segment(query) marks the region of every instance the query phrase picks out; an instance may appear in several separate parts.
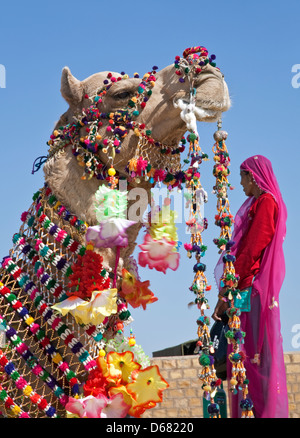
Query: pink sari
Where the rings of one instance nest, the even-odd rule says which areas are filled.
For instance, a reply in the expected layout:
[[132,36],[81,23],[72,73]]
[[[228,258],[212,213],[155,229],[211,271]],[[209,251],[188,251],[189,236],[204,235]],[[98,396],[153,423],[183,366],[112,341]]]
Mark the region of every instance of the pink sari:
[[[285,275],[285,263],[283,249],[283,243],[286,233],[287,210],[284,202],[270,161],[261,155],[257,155],[247,159],[241,164],[240,169],[251,172],[257,185],[260,189],[273,195],[278,205],[278,215],[274,237],[264,251],[260,266],[260,270],[253,281],[251,297],[251,312],[241,312],[241,330],[246,332],[245,342],[243,348],[247,357],[245,362],[246,374],[249,381],[249,395],[253,402],[254,408],[254,414],[256,418],[288,418],[288,401],[284,360],[281,331],[279,303],[279,294]],[[241,240],[248,227],[248,211],[256,198],[250,196],[242,205],[236,215],[232,241],[235,242],[231,249],[231,254],[235,256]],[[240,418],[239,396],[240,390],[237,395],[230,394],[231,418]],[[215,269],[215,278],[218,286],[223,270],[222,255]],[[228,360],[227,372],[229,379],[231,374],[230,365]]]

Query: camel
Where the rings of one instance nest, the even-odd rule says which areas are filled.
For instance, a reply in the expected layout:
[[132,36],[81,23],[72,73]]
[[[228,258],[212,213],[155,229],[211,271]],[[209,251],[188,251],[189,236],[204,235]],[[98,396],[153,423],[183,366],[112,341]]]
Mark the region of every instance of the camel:
[[[178,57],[174,63],[159,71],[156,66],[141,79],[137,74],[132,79],[123,73],[106,71],[94,74],[81,81],[74,77],[68,67],[63,67],[61,79],[61,93],[68,105],[67,111],[61,115],[54,128],[49,143],[49,152],[44,166],[45,186],[34,195],[32,205],[22,216],[23,223],[13,239],[14,246],[2,264],[0,290],[1,294],[0,321],[12,348],[0,352],[3,380],[0,384],[4,394],[0,402],[3,415],[10,416],[14,408],[16,413],[27,412],[31,417],[66,416],[65,400],[77,386],[71,380],[76,378],[80,386],[85,380],[91,363],[98,352],[97,339],[114,336],[119,313],[112,316],[104,331],[102,324],[92,335],[78,325],[70,315],[57,315],[52,306],[59,301],[61,291],[67,289],[68,281],[64,276],[68,271],[66,267],[75,263],[86,242],[85,236],[88,228],[97,225],[95,210],[95,194],[101,185],[107,184],[110,166],[117,173],[118,181],[126,181],[128,193],[135,188],[142,188],[150,199],[150,192],[155,183],[146,177],[133,178],[128,165],[137,155],[137,150],[156,168],[166,168],[170,171],[180,171],[180,155],[177,147],[187,130],[196,130],[195,122],[215,122],[230,106],[229,92],[223,75],[213,62],[205,61],[195,74],[194,57],[189,54],[182,58]],[[142,224],[140,220],[127,229],[128,243],[119,253],[116,288],[120,289],[121,269],[128,268]],[[116,247],[92,248],[100,255],[106,283],[112,280],[116,257]],[[16,386],[5,371],[6,362],[18,371],[29,384],[33,392],[24,396],[21,385]],[[77,126],[76,136],[69,141],[61,141],[63,129]],[[97,164],[93,171],[84,164],[82,151],[92,157],[92,167]],[[83,143],[91,134],[91,127],[95,128],[94,136],[100,141],[93,143]],[[42,395],[44,404],[41,408],[34,397],[35,392]],[[69,328],[64,337],[58,330],[65,325]],[[41,346],[42,341],[44,349],[50,348],[52,363]],[[124,308],[124,301],[118,299],[118,312]],[[200,60],[208,60],[207,52],[202,50]],[[35,333],[41,333],[42,340],[34,337]],[[59,265],[63,260],[65,265],[58,271]],[[66,365],[62,372],[61,359]],[[58,241],[59,236],[69,241]],[[81,122],[86,118],[90,121],[86,124]],[[134,203],[132,198],[127,205]]]

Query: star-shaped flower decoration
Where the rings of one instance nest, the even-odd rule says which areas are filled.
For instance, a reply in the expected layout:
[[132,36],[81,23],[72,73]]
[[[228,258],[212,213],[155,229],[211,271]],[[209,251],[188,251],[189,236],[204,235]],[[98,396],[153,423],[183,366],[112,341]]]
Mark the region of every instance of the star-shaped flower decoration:
[[133,372],[131,377],[133,381],[127,385],[127,390],[133,397],[139,406],[147,405],[150,403],[156,403],[162,401],[162,392],[170,386],[163,378],[160,373],[157,365],[153,365],[146,368],[137,372]]

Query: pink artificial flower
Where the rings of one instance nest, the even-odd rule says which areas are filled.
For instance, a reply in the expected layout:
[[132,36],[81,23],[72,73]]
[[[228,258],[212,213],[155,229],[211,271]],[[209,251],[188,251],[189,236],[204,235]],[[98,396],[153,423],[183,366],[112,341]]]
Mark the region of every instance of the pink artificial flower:
[[127,229],[131,226],[137,222],[125,219],[119,218],[111,218],[102,222],[96,226],[92,226],[87,229],[86,236],[86,241],[92,241],[97,248],[103,247],[106,248],[110,247],[110,248],[119,246],[120,247],[126,247],[128,243]]
[[176,241],[169,241],[164,238],[157,240],[153,239],[150,234],[146,234],[144,239],[144,243],[138,246],[143,250],[139,254],[138,260],[140,265],[144,268],[147,264],[151,270],[153,268],[159,271],[166,273],[166,269],[169,268],[175,271],[178,268],[180,255],[173,250],[176,245]]
[[122,395],[123,394],[119,393],[109,398],[108,398],[102,394],[97,395],[97,397],[90,396],[84,397],[86,398],[77,399],[70,397],[68,402],[66,406],[66,410],[70,413],[80,418],[125,418],[129,410],[130,406],[125,403]]
[[68,402],[65,407],[67,411],[75,416],[80,418],[84,418],[85,416],[85,407],[87,399],[92,398],[92,396],[89,396],[85,398],[80,398],[76,399],[70,396]]

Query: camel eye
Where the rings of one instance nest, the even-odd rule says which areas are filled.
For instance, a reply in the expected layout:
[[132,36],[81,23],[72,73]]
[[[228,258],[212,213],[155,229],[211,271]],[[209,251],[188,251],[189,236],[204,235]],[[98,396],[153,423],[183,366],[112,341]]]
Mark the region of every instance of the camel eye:
[[131,94],[130,92],[126,91],[113,95],[115,96],[113,97],[116,99],[122,99],[129,98]]

